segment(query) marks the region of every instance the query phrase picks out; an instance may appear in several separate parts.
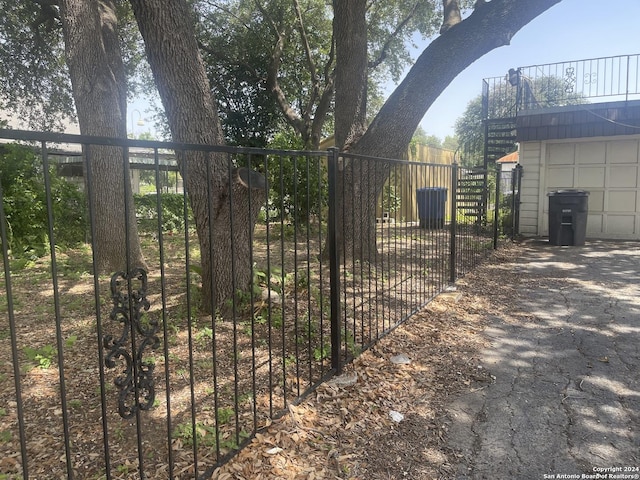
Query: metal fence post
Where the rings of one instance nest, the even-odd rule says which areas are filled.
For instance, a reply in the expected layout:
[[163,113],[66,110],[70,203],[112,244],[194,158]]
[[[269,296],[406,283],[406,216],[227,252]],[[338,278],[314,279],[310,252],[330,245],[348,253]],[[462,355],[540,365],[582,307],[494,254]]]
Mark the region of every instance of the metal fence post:
[[519,233],[519,220],[520,208],[521,186],[521,181],[523,173],[523,169],[522,165],[518,164],[514,169],[515,173],[515,183],[512,195],[513,206],[512,207],[512,241]]
[[342,368],[341,353],[341,342],[340,319],[341,306],[340,303],[340,255],[338,242],[337,221],[338,209],[337,194],[337,172],[339,151],[336,147],[328,149],[328,242],[330,277],[330,292],[331,366],[337,375],[341,373]]
[[456,279],[457,247],[456,243],[457,233],[457,195],[458,173],[458,165],[455,161],[452,165],[451,178],[451,193],[452,191],[451,200],[451,212],[450,235],[450,276],[449,281],[453,284]]
[[500,163],[496,163],[496,168],[495,172],[496,178],[495,205],[494,203],[494,234],[493,245],[494,251],[498,246],[498,240],[500,213],[501,180],[502,174],[502,166]]

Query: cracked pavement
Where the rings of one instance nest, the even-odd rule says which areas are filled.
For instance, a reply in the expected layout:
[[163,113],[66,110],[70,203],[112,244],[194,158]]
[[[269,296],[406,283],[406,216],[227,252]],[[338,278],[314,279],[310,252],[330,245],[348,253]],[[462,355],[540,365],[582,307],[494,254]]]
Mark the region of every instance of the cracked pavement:
[[517,293],[518,310],[490,318],[484,334],[491,344],[481,354],[481,367],[488,370],[494,380],[491,384],[477,385],[455,399],[450,407],[449,446],[460,454],[460,462],[456,467],[456,479],[527,479],[560,478],[564,475],[594,474],[596,468],[631,467],[630,475],[640,474],[635,468],[640,468],[640,243],[593,241],[582,247],[555,247],[542,240],[529,240],[524,243],[523,256],[506,265],[505,275],[496,279],[496,290],[511,281]]

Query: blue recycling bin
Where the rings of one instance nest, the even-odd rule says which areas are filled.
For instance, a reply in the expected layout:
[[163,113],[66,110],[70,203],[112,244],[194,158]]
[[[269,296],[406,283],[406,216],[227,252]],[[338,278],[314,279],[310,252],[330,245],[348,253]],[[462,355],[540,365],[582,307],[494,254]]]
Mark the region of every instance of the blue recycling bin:
[[444,226],[445,210],[448,189],[444,187],[433,187],[431,188],[421,188],[416,190],[418,208],[418,212],[420,228],[441,228]]

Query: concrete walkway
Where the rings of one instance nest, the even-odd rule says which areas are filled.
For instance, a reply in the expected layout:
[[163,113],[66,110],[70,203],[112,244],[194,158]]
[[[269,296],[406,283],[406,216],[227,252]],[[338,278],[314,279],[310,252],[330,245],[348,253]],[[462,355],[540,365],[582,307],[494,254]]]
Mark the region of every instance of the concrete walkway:
[[517,274],[521,309],[529,313],[529,317],[507,315],[491,318],[486,333],[492,345],[482,353],[481,363],[495,378],[493,384],[481,386],[458,398],[451,407],[450,446],[464,453],[455,476],[460,479],[627,478],[640,478],[640,242],[589,242],[583,247],[555,247],[542,240],[525,242],[524,257],[515,260],[510,271]]

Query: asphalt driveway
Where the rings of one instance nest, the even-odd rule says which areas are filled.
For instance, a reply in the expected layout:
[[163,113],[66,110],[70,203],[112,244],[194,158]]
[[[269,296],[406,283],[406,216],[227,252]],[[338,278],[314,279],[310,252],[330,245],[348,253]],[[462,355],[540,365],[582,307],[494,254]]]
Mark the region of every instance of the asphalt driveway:
[[463,454],[455,477],[461,479],[623,478],[640,478],[640,242],[589,242],[583,247],[556,247],[543,240],[525,241],[522,256],[509,265],[519,288],[519,314],[492,317],[485,333],[491,345],[481,353],[481,366],[492,374],[492,384],[479,385],[456,399],[449,411],[453,420],[449,430],[450,446]]

